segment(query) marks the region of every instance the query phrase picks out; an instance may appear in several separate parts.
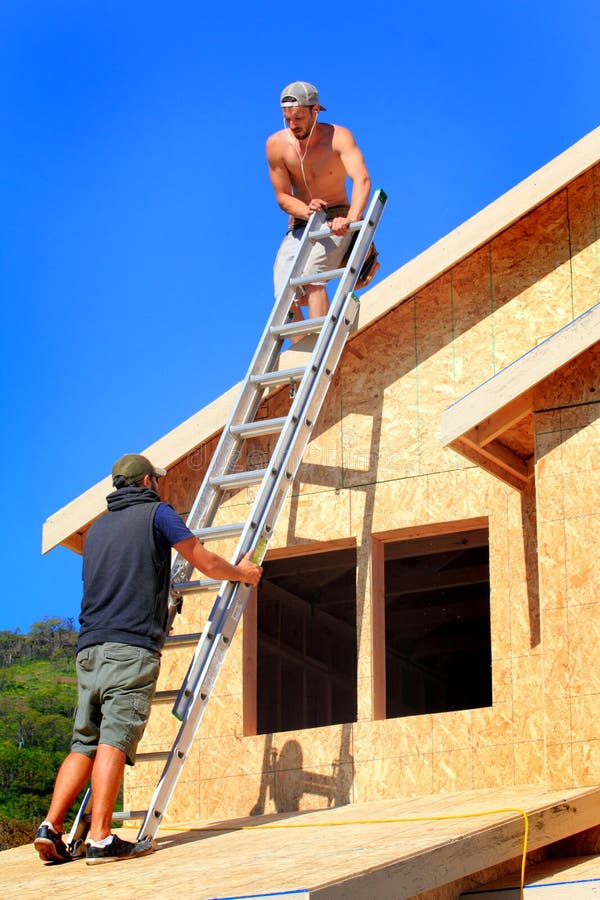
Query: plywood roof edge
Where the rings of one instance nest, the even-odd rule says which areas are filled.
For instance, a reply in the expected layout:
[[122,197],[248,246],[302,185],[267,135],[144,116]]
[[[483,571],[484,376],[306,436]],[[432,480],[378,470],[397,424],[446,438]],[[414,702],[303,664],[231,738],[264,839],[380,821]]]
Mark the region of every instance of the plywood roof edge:
[[[183,457],[209,439],[221,430],[239,388],[238,383],[141,452],[149,457],[155,465],[168,469],[175,465]],[[73,533],[86,527],[105,510],[105,497],[112,488],[112,477],[108,476],[102,480],[50,516],[45,522],[42,529],[42,553],[44,554],[67,541]],[[127,447],[122,452],[130,452]],[[113,461],[109,461],[109,468]]]
[[598,127],[442,238],[377,284],[362,297],[357,330],[363,329],[385,314],[393,307],[406,300],[495,237],[600,161],[600,127]]

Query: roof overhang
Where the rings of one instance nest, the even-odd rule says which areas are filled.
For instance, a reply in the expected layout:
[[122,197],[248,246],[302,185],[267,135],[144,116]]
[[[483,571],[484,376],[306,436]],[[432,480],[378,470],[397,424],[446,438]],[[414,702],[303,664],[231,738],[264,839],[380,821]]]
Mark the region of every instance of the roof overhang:
[[[168,470],[197,447],[201,445],[221,430],[240,386],[236,384],[225,393],[156,442],[140,452],[149,457],[155,465]],[[44,524],[42,535],[42,553],[46,553],[55,547],[61,545],[78,552],[82,552],[83,537],[87,529],[106,509],[106,496],[112,489],[112,478],[108,476],[49,517]]]
[[580,315],[446,409],[441,417],[441,438],[443,446],[451,448],[518,489],[524,489],[534,474],[533,428],[532,423],[534,391],[547,377],[557,372],[600,340],[600,302]]

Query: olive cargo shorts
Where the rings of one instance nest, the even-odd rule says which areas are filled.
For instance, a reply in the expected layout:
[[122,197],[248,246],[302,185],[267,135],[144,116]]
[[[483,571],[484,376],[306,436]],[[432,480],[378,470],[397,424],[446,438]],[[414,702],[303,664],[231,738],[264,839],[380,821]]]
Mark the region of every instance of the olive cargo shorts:
[[82,649],[77,655],[76,664],[78,683],[78,704],[75,715],[71,751],[94,757],[99,743],[111,745],[125,752],[129,766],[134,764],[137,748],[146,727],[160,667],[160,653],[122,643],[107,642]]

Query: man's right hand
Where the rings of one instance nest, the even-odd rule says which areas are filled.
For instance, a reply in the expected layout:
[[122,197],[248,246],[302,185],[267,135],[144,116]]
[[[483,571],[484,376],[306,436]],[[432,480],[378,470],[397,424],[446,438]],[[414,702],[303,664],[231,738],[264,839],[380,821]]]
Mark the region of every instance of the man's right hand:
[[248,553],[242,558],[238,564],[238,567],[241,571],[242,577],[240,580],[247,584],[257,585],[262,575],[262,567],[252,562],[251,557],[253,551],[248,551]]
[[310,214],[314,212],[322,210],[327,208],[327,202],[324,200],[318,198],[314,198],[309,202],[308,207]]
[[174,545],[175,549],[198,570],[211,578],[222,580],[238,581],[253,585],[257,584],[262,574],[262,568],[251,561],[251,550],[246,554],[237,565],[233,565],[222,557],[206,549],[196,537],[190,537]]

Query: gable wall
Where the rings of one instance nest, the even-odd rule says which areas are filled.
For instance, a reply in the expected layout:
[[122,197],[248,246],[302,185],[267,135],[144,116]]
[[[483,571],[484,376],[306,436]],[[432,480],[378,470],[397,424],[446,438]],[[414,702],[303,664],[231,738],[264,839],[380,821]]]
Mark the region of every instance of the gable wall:
[[[564,603],[546,604],[545,593],[556,578],[551,549],[561,526],[547,512],[554,500],[544,500],[539,529],[547,551],[538,578],[536,545],[536,500],[534,487],[522,495],[441,446],[438,434],[441,410],[599,300],[600,254],[598,237],[600,167],[593,169],[349,342],[295,484],[278,524],[270,549],[315,542],[355,539],[358,553],[358,723],[264,736],[244,736],[243,665],[251,667],[253,611],[249,607],[231,648],[169,810],[169,819],[213,819],[382,798],[545,781],[555,759],[562,759],[556,779],[566,786],[588,776],[584,766],[575,767],[568,733],[557,724],[568,705],[570,724],[587,710],[554,684],[548,666],[561,666],[557,637],[568,613]],[[372,534],[479,518],[489,518],[494,707],[374,722],[373,675]],[[203,473],[202,450],[169,474],[169,499],[182,512],[188,509]],[[145,808],[163,763],[145,763],[127,775],[127,808]],[[167,704],[155,707],[142,750],[168,748],[177,727]],[[183,678],[191,651],[165,651],[160,689],[177,687]],[[177,631],[201,631],[213,599],[186,599]],[[233,497],[221,521],[241,521],[253,500],[251,488]],[[290,399],[282,391],[270,398],[265,416],[281,415]],[[249,463],[261,468],[267,437],[248,446]],[[549,427],[547,417],[536,416],[537,454]],[[229,555],[234,545],[222,543],[213,549]],[[552,751],[548,750],[553,727],[557,729]],[[571,609],[569,623],[581,613]],[[588,439],[598,440],[595,425]]]

